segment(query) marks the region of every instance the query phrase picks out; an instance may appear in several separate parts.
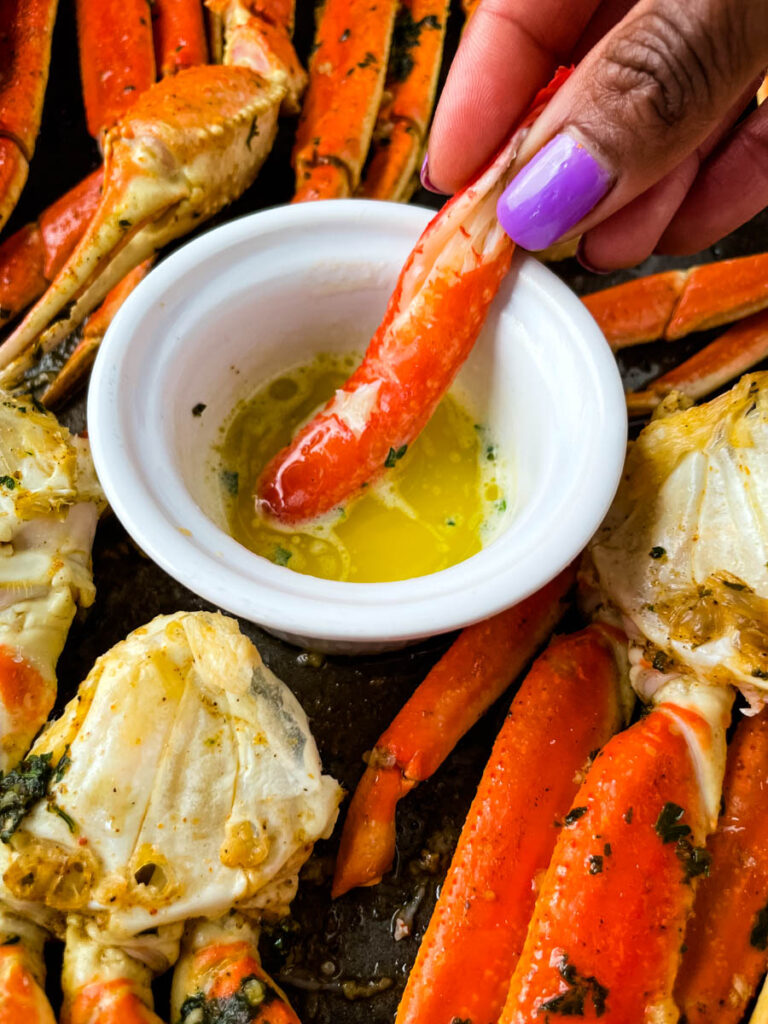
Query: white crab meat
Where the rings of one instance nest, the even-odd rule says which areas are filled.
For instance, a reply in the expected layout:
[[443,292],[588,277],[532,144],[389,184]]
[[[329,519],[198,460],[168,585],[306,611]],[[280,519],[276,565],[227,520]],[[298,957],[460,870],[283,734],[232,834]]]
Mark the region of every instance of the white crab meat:
[[755,704],[764,701],[768,690],[768,373],[745,376],[731,391],[704,405],[672,413],[649,424],[631,447],[617,497],[590,550],[601,596],[619,611],[635,646],[633,684],[650,663],[661,674],[691,673],[703,682],[738,685]]
[[51,763],[65,766],[2,851],[6,904],[61,932],[65,913],[76,910],[101,944],[119,946],[141,957],[142,932],[169,929],[175,941],[185,918],[220,915],[234,907],[278,915],[285,913],[297,887],[297,874],[318,838],[330,835],[343,791],[323,770],[305,714],[288,688],[263,663],[258,652],[230,617],[199,612],[158,617],[101,657],[60,719],[47,728],[30,753],[52,755]]
[[21,757],[50,710],[55,696],[55,667],[77,607],[89,607],[95,595],[90,565],[91,548],[99,513],[106,504],[94,472],[87,441],[74,436],[49,413],[34,404],[30,398],[16,398],[0,390],[0,647],[35,667],[48,687],[45,694],[38,694],[40,706],[31,707],[29,694],[25,706],[17,707],[12,695],[0,685],[0,769],[6,771]]

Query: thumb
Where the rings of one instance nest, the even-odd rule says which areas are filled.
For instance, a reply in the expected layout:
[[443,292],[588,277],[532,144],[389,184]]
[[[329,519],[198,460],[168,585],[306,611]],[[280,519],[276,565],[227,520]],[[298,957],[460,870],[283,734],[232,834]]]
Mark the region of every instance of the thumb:
[[698,148],[727,114],[745,88],[768,64],[768,20],[762,0],[639,0],[627,16],[589,53],[542,114],[524,142],[519,159],[525,164],[501,197],[498,207],[499,220],[511,238],[526,249],[538,250],[595,226],[665,177]]

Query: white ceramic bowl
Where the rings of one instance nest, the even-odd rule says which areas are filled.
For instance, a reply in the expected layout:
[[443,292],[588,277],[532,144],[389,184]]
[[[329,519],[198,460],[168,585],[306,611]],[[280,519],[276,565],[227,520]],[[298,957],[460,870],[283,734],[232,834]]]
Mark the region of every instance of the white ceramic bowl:
[[[444,571],[406,581],[371,584],[333,582],[294,573],[246,550],[220,528],[221,514],[205,468],[220,427],[237,400],[251,394],[261,381],[322,351],[362,351],[382,314],[402,264],[431,214],[418,207],[355,200],[321,202],[272,209],[228,223],[187,244],[156,268],[130,296],[107,333],[95,365],[88,400],[88,423],[96,468],[113,509],[135,541],[169,574],[207,600],[298,644],[320,650],[350,653],[383,649],[470,624],[524,599],[552,578],[583,548],[607,511],[618,483],[626,445],[626,407],[616,363],[601,333],[579,300],[550,271],[530,257],[520,255],[494,303],[482,335],[454,387],[489,427],[491,436],[514,465],[516,494],[502,533],[478,554]],[[201,416],[191,414],[198,402],[207,406]]]

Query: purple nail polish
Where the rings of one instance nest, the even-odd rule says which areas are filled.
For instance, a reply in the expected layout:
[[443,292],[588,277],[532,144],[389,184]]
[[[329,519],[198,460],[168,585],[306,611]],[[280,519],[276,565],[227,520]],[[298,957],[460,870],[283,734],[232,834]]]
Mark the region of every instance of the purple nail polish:
[[433,184],[429,176],[428,155],[425,155],[420,174],[420,180],[423,187],[429,191],[439,195],[445,195],[447,194]]
[[497,216],[506,233],[521,247],[535,251],[547,248],[586,216],[611,187],[612,175],[579,143],[565,132],[553,138],[521,171],[502,194],[497,205]]

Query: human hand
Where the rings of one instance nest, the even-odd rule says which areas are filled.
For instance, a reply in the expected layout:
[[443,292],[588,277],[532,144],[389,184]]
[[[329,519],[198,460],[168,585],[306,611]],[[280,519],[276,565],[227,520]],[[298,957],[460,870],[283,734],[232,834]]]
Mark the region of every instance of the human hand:
[[688,255],[709,245],[768,206],[768,102],[736,124],[753,97],[768,63],[768,4],[760,0],[482,0],[464,34],[436,112],[423,173],[425,186],[451,193],[471,178],[499,148],[534,96],[559,63],[581,62],[530,131],[519,155],[527,164],[503,194],[498,215],[508,234],[523,247],[536,250],[582,233],[579,255],[586,267],[603,270],[633,265],[655,251]]

